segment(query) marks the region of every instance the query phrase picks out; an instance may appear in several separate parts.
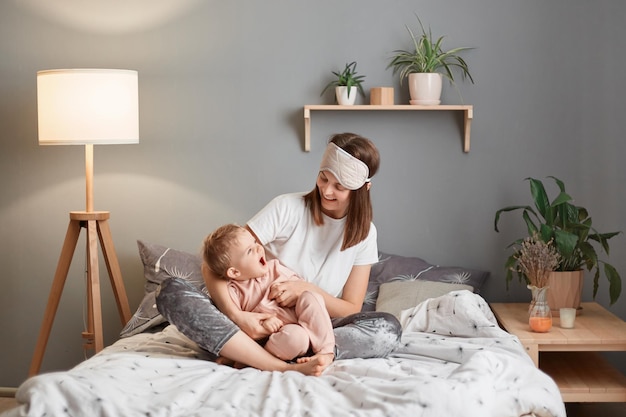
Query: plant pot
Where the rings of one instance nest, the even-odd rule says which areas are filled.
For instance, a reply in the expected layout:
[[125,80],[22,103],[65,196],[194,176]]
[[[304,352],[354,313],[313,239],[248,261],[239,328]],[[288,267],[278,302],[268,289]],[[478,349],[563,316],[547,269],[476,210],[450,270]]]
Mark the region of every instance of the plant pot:
[[576,271],[555,271],[550,274],[548,281],[549,288],[547,297],[553,316],[559,316],[559,308],[575,308],[578,316],[582,310],[580,306],[584,275],[584,270],[578,270]]
[[440,101],[442,89],[442,74],[436,73],[411,73],[408,77],[410,99],[410,104],[417,105],[438,105],[442,101]]
[[337,103],[340,105],[354,105],[358,93],[358,89],[356,86],[352,86],[350,90],[350,94],[348,94],[348,88],[345,86],[336,86],[335,89]]

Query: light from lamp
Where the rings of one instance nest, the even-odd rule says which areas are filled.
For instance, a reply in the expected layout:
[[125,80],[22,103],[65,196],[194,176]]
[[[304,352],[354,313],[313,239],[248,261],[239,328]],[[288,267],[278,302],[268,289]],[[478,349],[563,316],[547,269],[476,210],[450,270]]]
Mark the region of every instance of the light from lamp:
[[138,95],[138,73],[133,70],[107,69],[58,69],[37,72],[38,136],[40,145],[130,144],[139,142]]

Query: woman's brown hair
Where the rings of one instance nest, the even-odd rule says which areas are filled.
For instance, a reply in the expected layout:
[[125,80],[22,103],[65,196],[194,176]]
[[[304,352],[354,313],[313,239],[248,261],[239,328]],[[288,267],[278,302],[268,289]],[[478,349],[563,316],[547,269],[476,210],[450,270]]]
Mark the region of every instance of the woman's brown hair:
[[[364,240],[368,236],[373,216],[373,212],[369,190],[370,186],[368,182],[358,189],[350,191],[350,198],[347,211],[342,250],[352,247]],[[372,178],[378,170],[380,162],[380,155],[373,142],[366,138],[353,133],[340,133],[332,136],[329,141],[335,144],[351,155],[365,163],[369,169],[369,177]],[[322,225],[324,222],[323,218],[320,192],[316,184],[314,189],[303,197],[311,212],[316,225]]]

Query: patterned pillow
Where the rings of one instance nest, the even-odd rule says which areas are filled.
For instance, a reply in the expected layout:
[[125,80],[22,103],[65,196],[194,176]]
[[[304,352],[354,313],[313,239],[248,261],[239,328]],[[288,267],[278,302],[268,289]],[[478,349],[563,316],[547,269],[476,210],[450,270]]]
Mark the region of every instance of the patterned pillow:
[[144,266],[145,288],[145,295],[137,310],[120,333],[120,337],[127,337],[141,332],[166,322],[157,309],[156,305],[155,292],[161,282],[170,277],[175,277],[185,279],[202,291],[206,292],[205,286],[201,271],[201,259],[199,255],[195,255],[166,247],[137,240],[141,260]]
[[[138,240],[137,242],[141,260],[144,266],[145,288],[145,295],[137,310],[120,333],[120,337],[126,337],[139,333],[166,322],[157,309],[156,305],[155,292],[159,284],[169,277],[176,277],[186,279],[203,292],[207,293],[201,271],[201,256]],[[410,281],[418,279],[429,281],[437,281],[470,285],[477,294],[490,273],[482,271],[458,267],[443,267],[431,264],[419,258],[413,257],[405,257],[379,252],[379,262],[372,266],[366,297],[361,311],[375,311],[380,284],[392,281]]]
[[489,275],[489,272],[461,267],[453,267],[433,265],[420,258],[414,257],[406,257],[379,252],[379,262],[372,265],[367,292],[362,311],[375,311],[380,285],[387,282],[396,281],[413,281],[417,280],[441,282],[470,285],[475,293],[479,293],[481,287]]

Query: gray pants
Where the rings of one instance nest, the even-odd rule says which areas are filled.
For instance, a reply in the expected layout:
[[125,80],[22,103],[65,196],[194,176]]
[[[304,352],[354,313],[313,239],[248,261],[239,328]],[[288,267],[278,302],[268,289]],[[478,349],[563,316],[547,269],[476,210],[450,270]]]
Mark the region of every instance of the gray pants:
[[[170,277],[161,284],[156,298],[158,310],[169,323],[176,325],[179,331],[216,357],[230,338],[241,329],[220,311],[213,303],[207,295],[201,292],[184,280]],[[333,320],[333,324],[336,342],[336,359],[363,358],[380,358],[385,357],[394,350],[400,340],[402,329],[397,319],[391,314],[379,312],[364,312]]]

